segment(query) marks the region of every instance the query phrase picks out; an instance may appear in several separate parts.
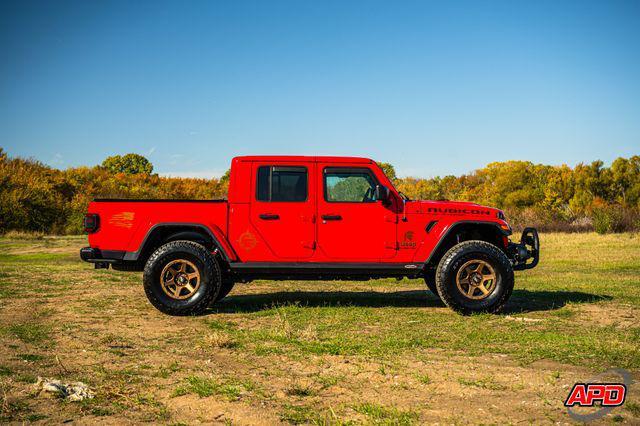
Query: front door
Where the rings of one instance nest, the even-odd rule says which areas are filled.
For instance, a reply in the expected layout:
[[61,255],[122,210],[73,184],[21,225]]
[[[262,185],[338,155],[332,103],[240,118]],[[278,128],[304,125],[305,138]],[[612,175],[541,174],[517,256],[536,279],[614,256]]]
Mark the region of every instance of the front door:
[[319,163],[317,167],[320,180],[319,187],[323,189],[318,195],[318,249],[331,259],[347,262],[376,262],[382,259],[390,259],[396,255],[396,226],[397,215],[387,206],[375,199],[375,190],[378,180],[370,169],[365,167],[340,167]]
[[313,170],[308,169],[314,165],[267,164],[255,163],[253,171],[255,185],[254,200],[251,204],[250,220],[258,235],[269,249],[271,255],[264,255],[264,259],[251,259],[257,261],[271,261],[304,259],[313,255],[315,248],[315,195],[314,186],[310,185],[309,176],[313,174]]

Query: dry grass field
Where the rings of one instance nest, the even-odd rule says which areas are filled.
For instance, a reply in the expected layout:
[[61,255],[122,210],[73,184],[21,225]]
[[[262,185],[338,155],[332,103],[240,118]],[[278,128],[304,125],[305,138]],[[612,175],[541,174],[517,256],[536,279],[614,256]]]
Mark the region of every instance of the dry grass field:
[[[440,304],[419,280],[380,280],[365,282],[257,282],[239,286],[205,316],[176,318],[161,314],[147,302],[141,284],[141,274],[94,269],[78,259],[78,249],[87,243],[84,237],[0,238],[0,422],[90,423],[241,424],[301,423],[306,424],[441,424],[572,423],[562,404],[571,386],[610,368],[626,368],[640,381],[640,235],[542,234],[542,258],[539,268],[516,274],[516,289],[504,315],[459,316]],[[39,376],[87,383],[96,392],[96,398],[72,403],[36,392],[33,385]],[[598,422],[640,423],[640,383],[630,387],[626,404]]]

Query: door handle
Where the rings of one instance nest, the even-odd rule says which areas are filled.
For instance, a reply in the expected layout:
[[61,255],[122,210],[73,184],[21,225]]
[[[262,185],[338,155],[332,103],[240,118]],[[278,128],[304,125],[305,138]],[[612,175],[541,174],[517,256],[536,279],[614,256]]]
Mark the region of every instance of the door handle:
[[268,213],[264,214],[260,214],[259,217],[260,219],[267,220],[277,220],[279,219],[279,215],[277,214],[273,214]]
[[327,215],[323,215],[321,216],[323,220],[342,220],[342,216],[340,215],[333,215],[329,214]]

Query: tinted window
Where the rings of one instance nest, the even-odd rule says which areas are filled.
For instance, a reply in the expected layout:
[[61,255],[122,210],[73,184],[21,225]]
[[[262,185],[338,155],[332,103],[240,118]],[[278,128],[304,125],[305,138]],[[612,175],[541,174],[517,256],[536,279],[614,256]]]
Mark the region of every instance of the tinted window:
[[325,169],[324,177],[325,191],[325,199],[330,202],[371,202],[375,201],[374,191],[377,183],[367,169],[345,169],[333,168],[331,169]]
[[301,202],[307,200],[307,169],[303,167],[262,166],[258,168],[256,199],[260,201]]

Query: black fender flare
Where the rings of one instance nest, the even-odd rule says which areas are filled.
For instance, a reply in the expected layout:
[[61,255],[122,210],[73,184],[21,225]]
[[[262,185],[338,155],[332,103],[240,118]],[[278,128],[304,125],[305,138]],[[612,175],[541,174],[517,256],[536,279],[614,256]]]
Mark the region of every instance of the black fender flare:
[[482,226],[484,227],[489,226],[495,228],[496,231],[503,236],[509,236],[513,232],[501,228],[499,224],[495,222],[489,221],[463,220],[452,223],[451,225],[444,235],[440,239],[434,248],[429,255],[427,259],[424,264],[426,268],[442,248],[445,241],[447,241],[448,237],[454,234],[461,226],[476,225]]
[[200,223],[178,222],[162,222],[153,225],[147,232],[136,252],[127,252],[124,256],[123,260],[128,261],[137,261],[147,248],[149,243],[152,241],[154,234],[163,228],[192,228],[188,229],[177,230],[173,236],[181,236],[171,240],[182,239],[186,239],[198,237],[202,237],[203,233],[210,239],[212,244],[216,246],[217,250],[226,262],[230,264],[230,257],[218,239],[208,227]]

